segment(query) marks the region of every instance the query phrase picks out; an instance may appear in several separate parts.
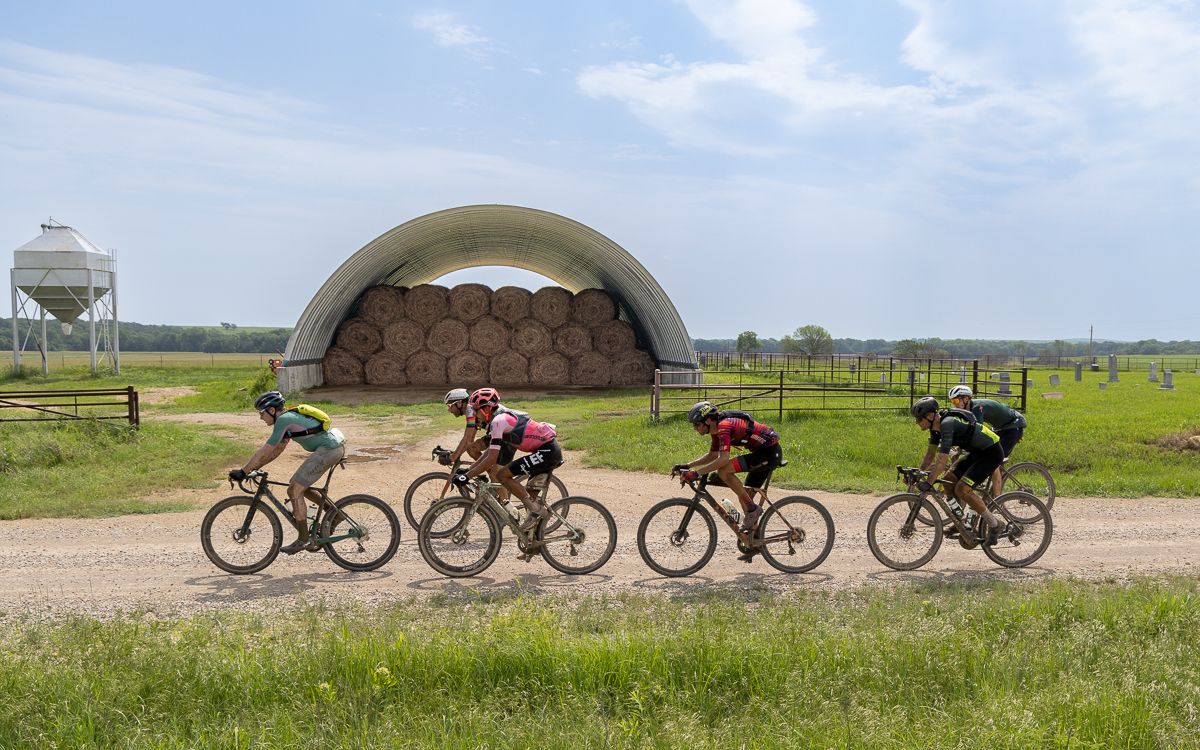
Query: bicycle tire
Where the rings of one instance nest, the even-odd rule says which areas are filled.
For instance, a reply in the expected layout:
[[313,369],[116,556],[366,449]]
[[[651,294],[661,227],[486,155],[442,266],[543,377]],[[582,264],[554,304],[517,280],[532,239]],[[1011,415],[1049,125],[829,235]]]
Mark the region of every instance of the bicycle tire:
[[[1020,527],[1021,534],[1016,537],[1005,537],[997,540],[996,545],[989,545],[984,537],[981,541],[981,547],[989,559],[1004,567],[1013,568],[1026,567],[1040,558],[1048,548],[1052,540],[1053,530],[1052,516],[1041,500],[1032,494],[1021,491],[1004,492],[993,501],[1001,516]],[[1009,511],[1008,505],[1019,502],[1023,514],[1029,508],[1034,509],[1036,521],[1023,520]],[[1035,541],[1036,545],[1029,554],[1019,557],[1013,557],[1007,553],[1022,545],[1022,539],[1026,543]],[[1040,530],[1041,538],[1036,540],[1031,536]]]
[[[399,520],[391,506],[380,498],[364,494],[352,494],[338,500],[335,504],[340,512],[329,511],[323,519],[320,535],[323,539],[339,534],[337,524],[346,518],[355,525],[364,524],[362,511],[355,512],[348,509],[355,505],[368,506],[378,511],[383,519],[376,518],[364,529],[368,535],[363,538],[351,538],[324,544],[322,548],[328,557],[337,565],[347,570],[361,572],[375,570],[390,561],[397,551],[401,536],[401,526]],[[367,552],[362,543],[371,541],[371,532],[388,534],[385,543],[372,548],[377,549],[379,553],[371,552],[374,556],[355,560],[344,555],[356,548],[362,553]],[[348,533],[348,528],[340,532]]]
[[[479,574],[496,561],[501,545],[501,523],[487,507],[474,508],[475,501],[463,498],[448,498],[433,505],[424,515],[417,533],[418,548],[426,562],[437,572],[448,577],[467,577]],[[487,536],[482,546],[475,544],[473,548],[480,550],[478,557],[472,560],[469,555],[463,564],[456,564],[446,560],[448,554],[456,549],[465,550],[473,530]],[[449,514],[454,531],[447,533],[435,526],[444,514]],[[481,526],[472,527],[478,518]]]
[[[404,495],[403,510],[407,523],[416,531],[420,526],[420,517],[415,513],[419,509],[421,517],[437,501],[455,496],[468,497],[466,489],[448,486],[443,494],[441,487],[432,484],[428,488],[424,486],[434,482],[449,483],[450,476],[449,472],[429,472],[419,477],[410,484]],[[429,489],[433,489],[431,493],[425,494]],[[423,505],[419,508],[415,508],[414,505]],[[416,501],[419,496],[421,501]]]
[[[1027,461],[1017,463],[1005,469],[1004,478],[1006,493],[1010,490],[1028,492],[1042,501],[1048,511],[1052,510],[1056,496],[1056,487],[1055,482],[1047,467],[1040,463]],[[1009,482],[1015,482],[1016,486],[1010,488]]]
[[[557,475],[550,474],[549,484],[553,486],[556,493],[556,499],[564,499],[570,496],[567,487]],[[553,516],[544,523],[549,525],[547,533],[556,531],[560,523],[559,519]],[[551,493],[547,492],[544,496],[539,496],[539,501],[545,506]],[[534,478],[529,476],[522,484],[527,488],[528,482]]]
[[[617,527],[611,512],[602,504],[593,499],[580,496],[571,496],[551,503],[551,516],[540,522],[534,536],[540,544],[539,553],[549,565],[560,572],[570,575],[583,575],[591,573],[603,566],[611,557],[617,544]],[[599,554],[586,564],[578,565],[570,564],[585,546],[589,550],[598,550]],[[599,517],[592,519],[591,510]]]
[[[278,556],[282,543],[282,527],[276,512],[264,502],[247,495],[228,497],[214,504],[206,514],[201,524],[200,533],[202,547],[209,560],[220,569],[231,574],[244,575],[258,572],[269,566]],[[254,536],[254,527],[239,539],[239,531],[252,504],[255,506],[254,518],[264,518],[271,531],[268,545],[260,558],[257,552],[251,553],[248,562],[239,564],[228,559],[230,555],[219,552],[214,541],[214,526],[218,526],[216,533],[218,538],[228,534],[230,541],[239,546],[244,545]],[[228,523],[217,521],[230,508],[235,508]],[[239,512],[238,507],[246,509]],[[226,547],[222,541],[221,548]]]
[[[767,537],[771,522],[777,518],[786,521],[770,531],[770,535],[783,534],[789,535],[773,544],[763,544],[758,550],[770,565],[785,573],[803,573],[814,569],[824,562],[833,548],[835,537],[834,521],[826,508],[817,500],[803,496],[790,496],[771,503],[763,514],[755,534],[760,541]],[[788,557],[796,556],[797,545],[805,545],[817,525],[821,527],[822,536],[816,538],[817,544],[810,547],[817,553],[815,557],[804,556],[806,561],[796,564],[784,562],[777,554],[786,550]],[[816,518],[810,513],[805,513],[797,506],[802,506],[816,512]],[[785,516],[785,508],[793,506],[792,517]],[[819,519],[821,523],[809,525]]]
[[[901,493],[884,499],[874,510],[869,518],[867,529],[868,545],[873,555],[886,566],[895,570],[914,570],[928,563],[936,554],[942,544],[943,532],[938,511],[929,500],[911,493]],[[880,531],[897,534],[900,540],[913,543],[910,547],[915,551],[924,551],[916,557],[908,560],[901,560],[884,552],[880,544]],[[918,504],[918,514],[924,513],[935,522],[930,525],[921,524],[916,519],[910,524],[906,521],[896,525],[900,518],[906,518],[914,503]],[[902,503],[908,507],[899,515],[883,520],[886,512]]]
[[[680,577],[690,575],[702,569],[711,559],[715,551],[717,542],[717,528],[711,513],[701,503],[699,499],[672,498],[660,502],[650,508],[640,522],[637,533],[637,542],[639,553],[646,565],[658,574],[669,577]],[[689,541],[694,529],[698,529],[698,534],[708,534],[693,548],[701,553],[694,561],[681,567],[674,567],[666,562],[668,548],[681,549]],[[659,519],[667,524],[650,532],[650,526],[661,514],[678,511],[679,515],[673,519],[665,516]],[[686,529],[681,524],[690,506],[692,510]],[[676,535],[683,532],[682,540]],[[654,538],[647,538],[652,532]]]

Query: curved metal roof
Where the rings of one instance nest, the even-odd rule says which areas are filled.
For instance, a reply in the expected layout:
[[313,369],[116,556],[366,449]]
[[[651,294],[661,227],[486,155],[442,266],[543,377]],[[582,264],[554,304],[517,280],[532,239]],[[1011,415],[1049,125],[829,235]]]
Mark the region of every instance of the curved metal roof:
[[479,266],[512,266],[545,275],[574,293],[587,288],[603,288],[615,298],[621,317],[629,321],[659,364],[695,370],[697,366],[691,340],[673,303],[646,269],[629,253],[601,233],[561,215],[525,207],[505,205],[477,205],[449,209],[424,215],[390,230],[360,249],[335,271],[310,302],[299,319],[286,348],[285,365],[305,365],[318,363],[331,343],[337,327],[343,321],[362,292],[373,285],[386,284],[409,287],[433,281],[452,271]]

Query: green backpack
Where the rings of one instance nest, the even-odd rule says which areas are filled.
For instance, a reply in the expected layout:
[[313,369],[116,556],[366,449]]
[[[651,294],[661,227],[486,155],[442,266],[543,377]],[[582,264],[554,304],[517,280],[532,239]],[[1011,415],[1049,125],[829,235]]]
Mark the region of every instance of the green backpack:
[[318,421],[321,425],[299,432],[291,433],[291,437],[304,437],[330,430],[332,424],[331,419],[327,413],[317,407],[306,404],[300,404],[286,410],[290,412],[296,412],[302,415],[309,417]]

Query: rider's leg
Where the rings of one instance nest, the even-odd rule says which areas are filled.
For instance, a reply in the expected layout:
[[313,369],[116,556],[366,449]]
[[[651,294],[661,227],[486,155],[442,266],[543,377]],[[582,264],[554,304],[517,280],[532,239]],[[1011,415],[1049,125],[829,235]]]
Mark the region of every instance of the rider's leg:
[[718,468],[717,473],[723,482],[735,493],[744,512],[749,512],[755,507],[746,488],[737,474],[737,460],[735,459]]
[[311,490],[303,485],[293,481],[288,485],[288,496],[292,504],[293,516],[298,528],[298,539],[303,540],[309,539],[309,531],[307,521],[307,506],[306,497]]
[[539,502],[533,499],[521,484],[518,478],[508,466],[498,468],[497,476],[497,480],[515,496],[521,501],[528,511],[532,514],[541,513],[543,506]]

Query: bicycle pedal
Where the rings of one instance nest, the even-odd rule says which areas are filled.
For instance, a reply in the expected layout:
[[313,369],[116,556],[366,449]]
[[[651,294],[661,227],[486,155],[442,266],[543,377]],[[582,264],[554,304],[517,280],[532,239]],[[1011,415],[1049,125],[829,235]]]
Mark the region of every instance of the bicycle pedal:
[[531,553],[524,553],[517,556],[517,559],[523,562],[527,563],[531,561],[533,556]]

